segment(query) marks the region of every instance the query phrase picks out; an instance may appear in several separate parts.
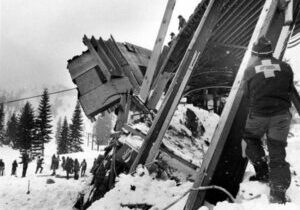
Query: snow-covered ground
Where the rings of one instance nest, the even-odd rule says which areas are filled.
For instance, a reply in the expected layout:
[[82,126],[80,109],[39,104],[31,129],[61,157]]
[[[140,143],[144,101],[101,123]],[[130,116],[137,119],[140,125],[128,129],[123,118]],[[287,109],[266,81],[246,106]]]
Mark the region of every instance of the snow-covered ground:
[[[126,210],[130,209],[125,205],[132,204],[142,204],[147,203],[153,206],[151,210],[163,209],[180,197],[192,186],[192,183],[188,182],[177,187],[175,182],[171,180],[165,181],[158,181],[152,178],[145,169],[139,169],[137,174],[133,176],[129,175],[121,175],[119,178],[115,188],[106,194],[105,197],[94,203],[89,209],[94,210],[100,209],[115,210],[123,209]],[[287,194],[291,198],[291,202],[285,205],[275,204],[270,204],[268,200],[269,188],[267,185],[256,182],[251,182],[247,181],[248,177],[253,174],[253,169],[249,166],[245,175],[245,179],[240,186],[240,190],[235,203],[230,203],[226,201],[218,203],[213,209],[218,210],[300,210],[300,160],[298,157],[300,153],[300,124],[296,124],[291,129],[292,136],[289,139],[289,144],[287,150],[287,158],[290,163],[293,174],[292,182]],[[188,196],[186,196],[170,208],[170,210],[182,210]],[[207,210],[207,207],[203,207],[199,210]]]
[[[49,149],[47,149],[48,153],[46,153],[43,166],[44,168],[42,174],[35,174],[36,164],[35,160],[29,163],[26,177],[21,179],[22,169],[22,164],[19,164],[17,170],[17,176],[11,176],[11,166],[13,161],[15,160],[19,163],[21,160],[19,151],[10,148],[5,146],[0,148],[0,159],[3,159],[5,166],[5,175],[0,177],[0,210],[66,210],[70,209],[71,210],[78,195],[78,192],[86,190],[89,186],[90,179],[91,177],[89,172],[94,160],[100,152],[95,151],[91,151],[79,153],[69,154],[67,156],[78,159],[80,163],[85,158],[87,162],[87,176],[74,180],[72,174],[70,179],[62,178],[67,175],[60,167],[56,173],[59,176],[51,176],[52,171],[50,170],[51,160],[54,149],[51,154]],[[51,184],[47,184],[47,179],[52,179],[55,183]],[[48,147],[52,147],[51,142]],[[28,184],[29,186],[29,192],[28,189]]]
[[[10,176],[12,160],[16,159],[20,162],[20,156],[19,152],[7,147],[0,147],[0,158],[3,159],[6,165],[6,172],[4,176],[0,178],[0,210],[44,210],[71,209],[78,195],[78,192],[89,190],[89,186],[91,175],[88,173],[93,162],[100,152],[87,150],[81,153],[68,154],[69,157],[76,158],[81,162],[85,157],[88,165],[87,176],[76,180],[72,178],[68,180],[60,176],[65,176],[65,172],[60,169],[57,173],[60,177],[51,176],[50,165],[51,157],[55,148],[54,142],[47,145],[44,169],[43,173],[38,175],[34,174],[36,165],[35,161],[29,164],[26,178],[21,178],[22,164],[18,168],[17,177]],[[192,182],[186,182],[181,185],[177,186],[175,181],[171,180],[164,181],[155,179],[143,168],[139,168],[136,174],[132,175],[121,174],[118,178],[115,188],[110,191],[101,199],[93,203],[89,209],[94,210],[102,209],[113,210],[128,210],[129,204],[146,204],[152,206],[151,210],[161,210],[176,200],[189,190],[192,185]],[[292,184],[287,194],[293,201],[285,205],[273,204],[269,204],[268,199],[269,190],[268,186],[257,182],[248,182],[247,179],[253,172],[252,167],[248,167],[245,177],[245,181],[241,185],[240,192],[236,199],[236,203],[222,202],[218,203],[213,209],[218,210],[293,210],[300,209],[300,159],[297,157],[300,152],[300,124],[295,124],[291,129],[291,133],[287,150],[287,158],[290,163],[293,174]],[[202,117],[200,120],[204,125],[206,132],[212,132],[217,117],[207,112],[196,110],[196,113],[201,112]],[[179,107],[179,112],[175,116],[175,121],[172,122],[173,126],[186,130],[182,123],[178,118],[184,119],[184,107]],[[187,196],[185,196],[168,210],[182,210],[186,202]],[[127,136],[125,140],[133,144],[140,144],[140,140],[133,136]],[[47,179],[53,179],[55,183],[51,184],[47,184]],[[141,130],[146,131],[147,127],[138,126]],[[27,194],[29,180],[30,182],[30,193]],[[201,207],[200,210],[207,210],[207,207]],[[188,155],[184,158],[193,158]],[[180,122],[180,126],[175,124]],[[206,140],[209,140],[209,134]]]

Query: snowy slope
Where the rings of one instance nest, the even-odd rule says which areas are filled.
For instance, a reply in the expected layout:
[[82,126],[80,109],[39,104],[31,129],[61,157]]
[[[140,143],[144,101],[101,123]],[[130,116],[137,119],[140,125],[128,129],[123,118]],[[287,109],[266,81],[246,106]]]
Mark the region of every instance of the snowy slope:
[[[87,161],[87,173],[89,175],[78,180],[61,178],[51,176],[50,166],[52,153],[46,154],[44,167],[42,174],[35,174],[36,161],[29,162],[26,178],[21,178],[22,166],[20,163],[17,170],[17,177],[13,176],[10,176],[12,163],[15,159],[20,162],[20,156],[19,152],[8,147],[5,146],[0,148],[0,157],[6,164],[5,174],[2,178],[0,175],[0,209],[3,210],[66,210],[71,209],[78,195],[78,192],[87,190],[91,178],[89,171],[92,166],[93,160],[97,157],[100,152],[95,151],[83,153],[68,154],[69,157],[76,158],[81,162],[84,157]],[[56,173],[61,177],[66,176],[65,172],[60,168]],[[55,180],[55,184],[45,184],[48,178]],[[27,194],[29,181],[30,183],[30,193]]]

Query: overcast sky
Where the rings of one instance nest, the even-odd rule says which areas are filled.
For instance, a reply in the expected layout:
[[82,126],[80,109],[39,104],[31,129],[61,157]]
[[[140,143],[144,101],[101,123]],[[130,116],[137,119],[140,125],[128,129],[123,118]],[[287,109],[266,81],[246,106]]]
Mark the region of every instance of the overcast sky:
[[[147,48],[152,49],[167,1],[168,0],[0,0],[1,27],[0,70],[0,89],[13,90],[20,88],[30,88],[35,87],[39,89],[46,87],[53,89],[53,85],[61,89],[61,86],[69,87],[73,87],[69,74],[66,68],[67,60],[87,49],[82,42],[83,35],[108,38],[111,33],[117,41],[127,41]],[[200,0],[177,0],[169,32],[172,31],[177,32],[178,21],[177,16],[181,13],[187,20]],[[299,46],[292,55],[300,54]],[[291,60],[300,68],[299,61]]]
[[[1,44],[0,89],[33,88],[52,87],[59,84],[68,87],[73,87],[69,74],[66,68],[67,60],[87,49],[82,42],[83,35],[108,38],[112,34],[117,41],[127,41],[147,48],[152,49],[167,2],[167,0],[0,0],[1,10]],[[188,0],[188,5],[186,0],[177,0],[171,23],[171,30],[177,33],[177,27],[178,23],[177,16],[182,13],[187,19],[193,11],[199,0]]]

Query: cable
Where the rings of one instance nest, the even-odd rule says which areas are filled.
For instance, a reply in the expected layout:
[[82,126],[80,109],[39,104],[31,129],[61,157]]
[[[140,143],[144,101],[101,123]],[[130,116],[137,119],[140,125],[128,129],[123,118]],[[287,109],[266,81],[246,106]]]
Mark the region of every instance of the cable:
[[[27,100],[40,97],[44,95],[43,94],[39,94],[41,95],[38,95],[27,97],[22,98],[8,101],[0,102],[0,104],[7,104],[21,101],[26,100]],[[71,91],[76,89],[78,88],[69,88],[71,89],[67,89],[54,92],[48,93],[48,95],[60,94],[61,93]]]
[[212,189],[216,189],[221,191],[225,193],[231,200],[234,204],[235,200],[231,193],[229,192],[224,188],[219,186],[213,185],[211,186],[201,186],[197,188],[191,188],[187,191],[181,196],[170,204],[161,210],[166,210],[173,206],[174,205],[188,194],[189,192],[194,191],[204,191]]

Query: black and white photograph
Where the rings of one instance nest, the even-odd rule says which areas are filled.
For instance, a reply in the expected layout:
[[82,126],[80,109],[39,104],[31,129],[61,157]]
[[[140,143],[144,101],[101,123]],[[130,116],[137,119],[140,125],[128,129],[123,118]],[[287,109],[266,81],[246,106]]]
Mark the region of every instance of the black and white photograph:
[[300,0],[0,0],[0,210],[254,210],[300,210]]

